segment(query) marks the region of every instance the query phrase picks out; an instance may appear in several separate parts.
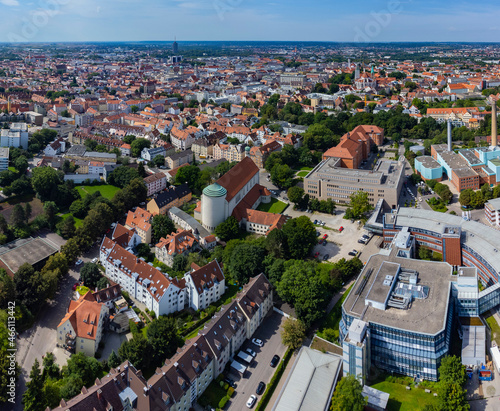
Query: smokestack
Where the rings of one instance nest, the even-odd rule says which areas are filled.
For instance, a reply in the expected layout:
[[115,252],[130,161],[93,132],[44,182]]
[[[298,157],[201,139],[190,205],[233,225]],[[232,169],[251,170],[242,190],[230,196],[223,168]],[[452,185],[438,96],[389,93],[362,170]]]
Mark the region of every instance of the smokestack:
[[496,147],[497,145],[497,114],[496,99],[493,99],[492,106],[492,118],[491,143],[492,147]]
[[451,122],[452,121],[448,120],[447,125],[447,137],[448,151],[452,152],[452,135],[451,126]]

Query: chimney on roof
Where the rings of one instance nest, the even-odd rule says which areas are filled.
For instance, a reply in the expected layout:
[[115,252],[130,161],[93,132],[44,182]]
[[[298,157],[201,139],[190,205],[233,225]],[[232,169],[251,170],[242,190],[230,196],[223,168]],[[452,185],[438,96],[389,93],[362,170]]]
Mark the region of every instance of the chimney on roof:
[[447,137],[448,151],[452,152],[452,138],[451,123],[450,119],[448,119],[447,126]]
[[496,148],[497,144],[497,113],[496,100],[497,99],[493,98],[492,107],[492,112],[491,141],[491,146]]

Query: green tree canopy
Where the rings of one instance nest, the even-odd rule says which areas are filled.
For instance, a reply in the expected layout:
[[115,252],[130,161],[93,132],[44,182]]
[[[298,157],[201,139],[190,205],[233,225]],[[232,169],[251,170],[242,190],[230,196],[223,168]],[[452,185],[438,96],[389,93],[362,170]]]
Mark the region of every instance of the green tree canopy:
[[364,191],[359,191],[350,195],[350,203],[348,208],[345,213],[344,218],[360,219],[365,218],[368,213],[374,208],[370,203],[368,197],[368,193]]
[[332,411],[363,411],[367,401],[362,394],[362,386],[358,380],[353,375],[349,375],[342,378],[338,383],[332,398],[332,403],[330,409]]
[[175,226],[172,220],[166,215],[162,214],[158,214],[153,217],[152,222],[152,229],[154,241],[159,242],[162,237],[165,238],[173,232],[175,231]]
[[100,269],[98,265],[94,263],[86,262],[83,266],[80,272],[80,276],[84,284],[88,287],[92,289],[96,287],[98,281],[101,279],[102,275]]
[[300,217],[288,220],[283,226],[282,230],[286,238],[287,248],[287,254],[290,258],[303,259],[307,257],[311,252],[317,240],[315,227],[311,221],[307,216],[302,216]]
[[176,351],[180,343],[184,343],[179,338],[177,334],[177,328],[175,319],[171,317],[161,316],[152,322],[147,329],[147,338],[154,354],[154,362],[159,366],[164,362],[166,358],[170,358]]
[[237,237],[239,233],[239,224],[236,218],[231,215],[227,220],[219,224],[215,229],[215,235],[223,241],[227,241],[233,239]]

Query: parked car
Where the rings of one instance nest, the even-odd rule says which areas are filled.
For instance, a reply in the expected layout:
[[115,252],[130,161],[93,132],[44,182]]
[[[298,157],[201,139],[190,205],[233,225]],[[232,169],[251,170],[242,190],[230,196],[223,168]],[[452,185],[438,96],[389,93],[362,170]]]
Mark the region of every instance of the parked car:
[[265,383],[261,381],[258,386],[256,390],[256,392],[259,396],[260,395],[264,392],[266,385]]
[[252,408],[255,403],[257,398],[256,395],[251,395],[247,401],[246,405],[248,408]]
[[358,243],[362,244],[366,244],[366,240],[362,238],[358,240]]
[[328,234],[324,234],[323,237],[323,239],[327,239],[328,238]]
[[237,386],[236,385],[235,381],[230,378],[227,377],[223,380],[233,388],[236,389]]
[[369,239],[370,238],[367,234],[363,234],[362,237],[364,239]]
[[256,356],[256,352],[249,348],[248,348],[244,350],[246,351],[245,352],[255,358]]
[[320,253],[318,252],[316,252],[314,256],[314,258],[318,258],[318,257]]
[[313,224],[316,224],[314,225],[318,224],[318,220],[314,220]]
[[83,260],[79,259],[78,259],[75,264],[76,266],[77,264],[77,266],[82,264],[83,262]]
[[72,286],[72,289],[74,292],[79,285],[79,283],[77,282]]
[[97,258],[93,258],[91,261],[93,263],[95,263],[99,260]]
[[321,238],[320,240],[319,238],[318,244],[322,244],[323,241],[325,241]]
[[277,366],[280,360],[280,357],[278,355],[274,355],[270,363],[270,366],[274,368],[275,367]]
[[329,259],[329,254],[325,254],[327,255],[324,255],[323,260],[325,261]]
[[327,240],[323,240],[323,246],[326,246],[327,244]]
[[263,344],[262,340],[255,338],[254,338],[250,341],[254,344],[260,347],[264,346],[263,345]]
[[341,232],[345,229],[343,228],[345,227],[341,226],[340,225],[339,232]]
[[353,250],[349,252],[348,255],[352,256],[356,256],[357,255],[357,251],[355,250]]

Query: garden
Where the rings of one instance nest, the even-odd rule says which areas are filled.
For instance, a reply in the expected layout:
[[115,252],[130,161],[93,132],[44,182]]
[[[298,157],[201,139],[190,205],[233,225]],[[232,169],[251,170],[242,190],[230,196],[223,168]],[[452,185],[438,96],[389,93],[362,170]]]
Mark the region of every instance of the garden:
[[288,206],[289,205],[275,198],[271,198],[271,202],[266,204],[262,202],[256,210],[272,213],[280,214],[284,212],[284,211]]

